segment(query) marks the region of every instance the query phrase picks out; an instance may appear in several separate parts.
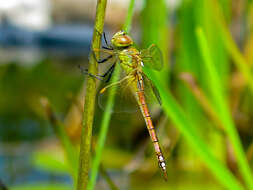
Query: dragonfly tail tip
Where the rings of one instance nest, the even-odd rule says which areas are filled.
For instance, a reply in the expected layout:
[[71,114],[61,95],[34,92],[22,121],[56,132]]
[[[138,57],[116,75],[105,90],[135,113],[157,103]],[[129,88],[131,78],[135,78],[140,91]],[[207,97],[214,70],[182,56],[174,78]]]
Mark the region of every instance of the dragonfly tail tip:
[[168,180],[168,176],[166,171],[163,172],[164,179],[167,183]]
[[167,170],[166,169],[162,169],[163,177],[166,182],[168,181],[168,177]]

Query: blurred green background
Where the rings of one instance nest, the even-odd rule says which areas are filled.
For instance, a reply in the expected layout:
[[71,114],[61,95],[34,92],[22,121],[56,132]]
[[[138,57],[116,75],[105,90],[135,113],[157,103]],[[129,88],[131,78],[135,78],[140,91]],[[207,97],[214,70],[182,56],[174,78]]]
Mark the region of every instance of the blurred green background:
[[[253,97],[252,55],[253,49],[253,0],[137,0],[135,4],[135,10],[130,34],[140,49],[146,48],[153,43],[160,47],[164,58],[164,69],[160,72],[145,71],[160,91],[163,103],[162,108],[150,107],[152,116],[168,166],[168,182],[163,181],[141,112],[120,114],[112,114],[111,120],[95,189],[129,189],[134,190],[171,189],[175,190],[186,189],[253,189],[252,167],[253,149]],[[0,189],[22,190],[35,189],[74,189],[77,169],[83,107],[83,100],[85,92],[85,77],[77,66],[88,67],[88,56],[92,35],[96,4],[96,0],[47,0],[30,2],[25,0],[19,1],[12,1],[0,4]],[[110,0],[107,5],[105,24],[105,30],[108,40],[123,24],[127,12],[129,1]],[[97,105],[94,122],[92,149],[94,153],[100,128],[103,111]],[[103,72],[103,65],[98,71]]]

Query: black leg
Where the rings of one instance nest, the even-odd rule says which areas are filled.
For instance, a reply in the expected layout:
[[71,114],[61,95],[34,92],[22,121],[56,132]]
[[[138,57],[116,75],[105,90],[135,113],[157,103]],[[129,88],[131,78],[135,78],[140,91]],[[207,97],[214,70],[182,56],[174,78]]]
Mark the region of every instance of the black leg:
[[114,63],[111,68],[112,68],[106,81],[104,82],[108,83],[109,82],[114,71],[115,65],[117,64]]
[[107,80],[104,82],[109,82],[109,81],[114,70],[116,64],[115,63],[102,75],[94,75],[88,72],[88,70],[83,68],[82,66],[81,68],[81,65],[78,66],[82,73],[86,75],[88,75],[97,79],[103,81],[105,77],[109,74],[109,76]]
[[99,78],[102,77],[98,75],[94,75],[88,72],[88,70],[83,68],[83,67],[80,66],[82,65],[78,65],[79,68],[83,74],[90,76],[97,79],[101,81],[103,81],[103,78]]
[[[109,45],[106,37],[105,32],[103,32],[103,37],[106,44],[107,48],[108,49],[112,50],[113,48]],[[96,28],[96,32],[101,36],[102,36],[102,32],[101,34]],[[106,48],[105,47],[105,49],[106,49]]]
[[108,48],[109,47],[110,47],[108,44],[106,37],[105,32],[103,32],[104,40]]
[[102,63],[106,62],[108,60],[113,57],[113,55],[109,55],[109,56],[101,60],[97,60],[97,61],[99,64]]
[[102,33],[100,32],[96,29],[95,29],[97,33],[101,36],[102,36]]
[[115,62],[102,76],[101,74],[101,77],[105,77],[114,70],[115,66]]
[[113,48],[109,47],[102,46],[102,48],[109,50],[113,50]]
[[101,46],[105,49],[112,50],[114,49],[109,45],[106,37],[105,32],[103,32],[103,35],[105,43],[107,47]]
[[93,56],[98,64],[103,63],[112,58],[113,56],[114,55],[109,55],[109,56],[101,60],[97,60],[96,56],[93,50],[92,52]]

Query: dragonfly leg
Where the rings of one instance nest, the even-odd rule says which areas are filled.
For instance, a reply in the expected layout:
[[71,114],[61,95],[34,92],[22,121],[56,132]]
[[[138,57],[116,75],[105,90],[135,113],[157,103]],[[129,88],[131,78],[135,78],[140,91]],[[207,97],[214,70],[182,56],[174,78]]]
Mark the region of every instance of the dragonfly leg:
[[105,73],[106,75],[109,74],[109,75],[106,81],[105,80],[106,83],[110,81],[112,75],[116,64],[114,63],[109,70]]
[[101,77],[97,75],[94,75],[90,73],[87,71],[85,74],[92,77],[97,79],[101,81],[103,81],[103,79],[98,77]]
[[103,80],[103,78],[99,78],[103,76],[96,75],[89,73],[87,69],[85,69],[80,65],[78,65],[79,68],[83,74],[90,76],[97,79],[101,81]]
[[[98,64],[103,63],[107,61],[113,57],[113,53],[111,51],[107,51],[110,49],[107,50],[99,49],[94,49],[92,52],[92,54],[97,63],[100,63]],[[98,51],[105,52],[109,54],[111,54],[107,57],[103,59],[99,60],[98,60],[95,54],[95,50],[97,53]]]
[[109,45],[106,37],[105,32],[103,32],[104,41],[105,41],[107,47],[101,46],[106,49],[113,50],[113,48]]
[[82,73],[90,76],[102,81],[109,73],[109,76],[107,80],[106,81],[107,83],[110,79],[112,74],[115,67],[115,63],[102,75],[94,75],[88,72],[88,70],[83,68],[83,66],[82,68],[80,64],[79,67],[79,68],[82,72]]
[[93,51],[96,52],[100,52],[98,51],[103,52],[113,55],[115,53],[111,50],[102,49],[94,48]]
[[[107,47],[101,46],[104,48],[109,50],[113,50],[113,48],[109,45],[106,37],[105,32],[103,32],[103,38]],[[96,29],[95,29],[97,33],[101,36],[102,36],[102,33],[100,32]]]
[[100,90],[100,93],[104,93],[106,89],[110,88],[111,87],[119,84],[125,81],[126,80],[127,80],[133,76],[127,76],[125,77],[119,81],[112,83],[109,85],[108,85]]
[[102,46],[102,48],[109,50],[113,50],[113,48],[109,47]]
[[105,62],[113,57],[113,55],[109,55],[109,56],[101,60],[97,60],[98,63],[101,64],[99,63],[104,63]]

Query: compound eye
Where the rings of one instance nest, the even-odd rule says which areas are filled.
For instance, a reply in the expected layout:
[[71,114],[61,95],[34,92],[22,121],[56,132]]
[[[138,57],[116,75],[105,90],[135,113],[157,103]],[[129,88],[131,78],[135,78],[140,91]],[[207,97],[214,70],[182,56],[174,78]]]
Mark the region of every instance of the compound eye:
[[122,30],[121,33],[121,35],[126,35],[126,32]]
[[129,36],[125,35],[123,36],[122,36],[118,39],[118,43],[124,45],[131,45],[132,44],[132,40]]

